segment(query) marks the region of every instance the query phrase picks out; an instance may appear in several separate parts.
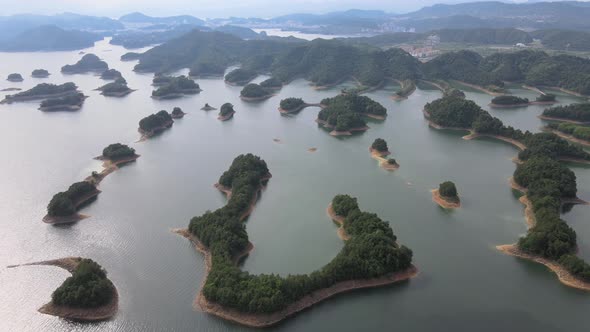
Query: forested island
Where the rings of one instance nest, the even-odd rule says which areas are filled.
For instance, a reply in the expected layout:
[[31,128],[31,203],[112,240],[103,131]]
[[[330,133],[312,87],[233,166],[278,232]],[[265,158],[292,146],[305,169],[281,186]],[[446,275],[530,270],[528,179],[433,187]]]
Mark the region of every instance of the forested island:
[[211,106],[207,103],[201,108],[201,110],[208,111],[212,110],[216,110],[216,108]]
[[101,79],[110,80],[116,80],[122,78],[122,73],[115,69],[108,69],[101,73],[100,77]]
[[528,106],[530,103],[528,98],[522,98],[517,96],[507,95],[500,95],[502,96],[497,96],[492,99],[490,106],[496,108],[515,108],[519,107]]
[[222,121],[226,121],[232,118],[235,113],[233,106],[231,103],[224,103],[221,107],[218,115],[218,119]]
[[136,153],[134,149],[124,144],[118,143],[113,143],[104,148],[101,155],[93,159],[104,161],[103,162],[103,170],[100,172],[93,172],[92,175],[85,181],[90,181],[95,184],[99,183],[108,175],[120,167],[137,160],[140,156]]
[[279,79],[272,77],[263,81],[259,84],[260,86],[266,89],[275,90],[281,89],[283,85],[281,81]]
[[101,73],[109,69],[108,64],[104,61],[100,60],[100,58],[94,54],[90,53],[84,55],[78,62],[72,65],[66,65],[61,68],[61,72],[67,74],[77,74],[91,72],[99,72]]
[[113,82],[108,83],[96,89],[96,90],[101,91],[102,95],[110,97],[122,97],[127,95],[131,93],[136,90],[129,88],[125,79],[121,77],[117,79]]
[[318,117],[316,121],[325,127],[331,129],[330,136],[350,135],[356,131],[366,131],[368,127],[363,117],[366,116],[381,120],[386,119],[387,111],[382,105],[366,96],[360,96],[354,93],[348,93],[339,95],[335,97],[325,99],[321,101],[322,110],[318,113]]
[[94,199],[100,192],[93,183],[86,181],[81,181],[73,184],[64,192],[60,192],[54,195],[47,207],[47,215],[42,219],[46,223],[55,224],[70,223],[78,221],[86,217],[86,216],[78,214],[77,211],[84,205]]
[[47,70],[43,69],[36,69],[32,71],[31,76],[35,78],[45,78],[49,76],[50,76],[50,74]]
[[379,165],[383,168],[390,171],[397,170],[400,166],[394,158],[385,158],[391,154],[388,147],[387,142],[381,138],[376,138],[372,144],[369,148],[372,158],[373,158],[379,161]]
[[546,128],[550,131],[561,137],[573,142],[587,146],[590,146],[590,127],[588,127],[570,123],[549,123]]
[[183,110],[179,107],[174,107],[172,112],[171,113],[171,117],[174,119],[183,118],[186,113],[182,111]]
[[17,73],[12,73],[7,76],[7,81],[14,82],[22,82],[24,80],[21,74]]
[[164,110],[160,111],[143,118],[139,122],[139,127],[138,131],[142,134],[142,139],[146,139],[171,127],[173,123],[173,120],[170,114]]
[[545,94],[542,94],[536,98],[535,102],[531,103],[534,104],[547,105],[557,103],[556,96],[557,95],[544,93]]
[[[192,94],[198,94],[201,90],[198,84],[191,79],[183,75],[178,77],[167,78],[164,80],[168,80],[166,83],[162,82],[162,78],[158,79],[159,84],[161,84],[158,89],[154,90],[152,93],[152,98],[157,99],[172,99],[179,98],[185,95]],[[153,79],[156,81],[156,78]]]
[[254,275],[240,270],[236,263],[252,249],[246,230],[241,221],[248,216],[255,204],[261,188],[270,177],[266,163],[256,155],[249,154],[238,156],[227,171],[219,178],[218,188],[228,194],[227,206],[191,219],[188,230],[176,231],[191,240],[199,251],[204,253],[207,265],[207,275],[194,304],[206,312],[240,324],[252,327],[263,327],[273,325],[334,295],[356,289],[382,286],[411,278],[417,274],[417,270],[412,264],[412,251],[396,242],[397,238],[388,223],[374,214],[360,211],[356,199],[346,195],[335,196],[329,209],[331,216],[342,223],[342,228],[347,237],[343,249],[332,261],[319,270],[307,275],[291,275],[287,277],[276,275]]
[[239,68],[233,70],[226,75],[224,79],[226,83],[233,85],[245,85],[258,76],[257,72],[247,69]]
[[71,94],[61,97],[45,99],[40,104],[39,110],[44,111],[75,111],[81,109],[85,99],[88,97],[82,93],[74,93],[76,94]]
[[292,113],[296,113],[307,107],[311,105],[306,103],[300,98],[289,97],[280,101],[279,112],[283,113],[284,114]]
[[433,201],[443,208],[450,209],[459,208],[461,205],[456,186],[453,182],[449,181],[445,181],[439,185],[439,188],[432,190]]
[[545,109],[540,118],[543,119],[561,121],[579,124],[590,124],[590,103],[580,103],[578,104],[571,104],[563,106],[557,106]]
[[20,92],[16,94],[10,95],[6,95],[4,101],[3,99],[0,103],[9,103],[23,101],[45,99],[62,97],[78,93],[78,88],[73,82],[70,82],[59,85],[44,83],[39,84],[32,88],[28,90]]
[[273,96],[273,94],[271,90],[263,87],[260,85],[252,83],[248,83],[250,84],[245,85],[243,89],[241,90],[240,95],[240,99],[247,101],[255,101],[264,100],[269,98]]
[[152,80],[152,85],[155,86],[161,86],[169,84],[174,78],[173,76],[169,76],[160,74],[156,74]]

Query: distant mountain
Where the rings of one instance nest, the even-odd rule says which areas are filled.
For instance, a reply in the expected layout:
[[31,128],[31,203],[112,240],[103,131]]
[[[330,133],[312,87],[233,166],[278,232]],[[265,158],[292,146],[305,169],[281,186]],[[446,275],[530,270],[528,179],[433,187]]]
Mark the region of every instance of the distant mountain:
[[0,50],[13,52],[24,51],[53,51],[76,50],[93,46],[95,41],[103,39],[97,34],[74,30],[65,30],[54,25],[41,26],[22,32],[15,37],[6,41],[0,41]]
[[66,30],[106,31],[112,31],[124,28],[122,23],[112,19],[104,17],[100,17],[81,15],[70,13],[65,13],[51,16],[41,15],[32,15],[28,14],[24,15],[0,16],[0,40],[7,40],[12,38],[20,33],[40,26],[53,25]]
[[134,12],[123,16],[119,18],[119,21],[124,23],[147,24],[154,24],[177,25],[204,25],[205,21],[190,15],[185,15],[165,17],[156,17],[148,16],[144,14],[138,12]]
[[382,11],[374,10],[363,10],[354,9],[346,11],[332,12],[318,15],[314,14],[293,14],[276,17],[268,21],[270,22],[277,23],[296,23],[304,25],[330,25],[349,26],[373,28],[377,27],[378,25],[392,16],[392,14],[388,14]]
[[216,28],[213,30],[222,32],[236,36],[242,39],[261,39],[266,37],[266,35],[262,35],[257,33],[256,32],[249,28],[242,27],[229,25],[225,25]]

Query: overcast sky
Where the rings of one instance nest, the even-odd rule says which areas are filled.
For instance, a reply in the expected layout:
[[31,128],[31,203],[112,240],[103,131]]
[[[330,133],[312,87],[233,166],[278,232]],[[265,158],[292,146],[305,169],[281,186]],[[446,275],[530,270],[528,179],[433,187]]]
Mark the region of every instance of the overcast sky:
[[[134,11],[139,11],[149,15],[160,16],[171,15],[188,14],[203,18],[238,16],[243,17],[268,17],[298,12],[311,13],[318,13],[355,8],[362,9],[379,9],[384,11],[401,13],[418,9],[424,6],[440,3],[449,3],[470,2],[466,0],[373,0],[243,0],[239,1],[231,0],[0,0],[1,15],[8,15],[18,13],[53,14],[67,12],[115,17]],[[525,2],[528,0],[516,0],[512,2]]]

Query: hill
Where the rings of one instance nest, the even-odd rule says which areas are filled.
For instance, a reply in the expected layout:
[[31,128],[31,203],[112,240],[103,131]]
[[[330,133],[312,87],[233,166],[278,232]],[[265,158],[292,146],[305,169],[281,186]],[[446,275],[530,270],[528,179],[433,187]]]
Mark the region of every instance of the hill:
[[94,46],[95,41],[101,40],[102,37],[94,33],[72,30],[65,30],[54,25],[48,25],[46,26],[41,26],[22,32],[12,39],[5,41],[0,41],[0,50],[14,52],[21,51],[25,52],[34,51],[57,51],[76,50]]

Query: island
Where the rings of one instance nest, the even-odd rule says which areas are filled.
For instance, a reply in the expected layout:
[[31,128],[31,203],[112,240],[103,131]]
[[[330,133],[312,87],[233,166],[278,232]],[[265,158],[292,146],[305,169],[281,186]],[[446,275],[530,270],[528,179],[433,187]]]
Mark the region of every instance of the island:
[[135,91],[135,90],[129,88],[125,79],[121,77],[117,79],[113,82],[108,83],[96,89],[96,90],[101,91],[101,95],[109,97],[123,97]]
[[174,78],[175,77],[158,74],[156,74],[152,80],[152,85],[155,86],[161,86],[169,84]]
[[100,192],[92,182],[88,181],[81,181],[73,184],[64,192],[60,192],[54,195],[47,207],[47,215],[43,218],[43,222],[51,224],[61,224],[77,222],[87,217],[76,212],[83,206],[96,198]]
[[39,84],[32,88],[28,90],[20,92],[16,94],[10,95],[6,95],[4,101],[3,99],[0,103],[8,103],[24,101],[45,99],[52,98],[57,98],[78,93],[76,84],[69,82],[59,85],[44,83]]
[[534,102],[531,102],[531,104],[542,105],[549,105],[557,103],[556,95],[552,94],[549,94],[543,93],[539,96],[538,96]]
[[218,115],[218,119],[222,121],[226,121],[232,118],[235,113],[233,106],[231,103],[224,103],[221,107]]
[[171,111],[171,116],[174,120],[175,119],[183,118],[186,113],[182,111],[183,110],[179,107],[174,107],[172,113]]
[[147,139],[171,127],[173,123],[173,120],[170,114],[164,110],[158,112],[145,117],[139,121],[139,127],[138,131],[142,134],[141,140]]
[[179,98],[185,95],[196,94],[200,92],[201,90],[198,84],[191,79],[183,75],[184,76],[175,77],[171,79],[168,83],[164,83],[157,89],[153,91],[151,97],[155,99],[172,99]]
[[499,108],[516,108],[526,106],[528,106],[530,103],[528,98],[522,98],[517,96],[507,95],[501,95],[493,98],[490,104],[489,103],[490,107]]
[[464,98],[462,99],[466,98],[466,97],[465,93],[461,90],[456,88],[450,87],[449,87],[443,90],[443,96],[447,97]]
[[72,65],[66,65],[61,68],[61,72],[65,74],[78,74],[92,72],[99,72],[101,73],[108,70],[108,64],[100,59],[99,57],[94,54],[90,53],[84,55],[78,62]]
[[416,85],[414,81],[409,79],[402,81],[398,81],[400,84],[401,88],[394,94],[392,98],[395,100],[400,100],[407,99],[416,89]]
[[585,125],[586,124],[590,124],[590,103],[578,103],[576,104],[571,104],[563,106],[558,106],[552,107],[545,109],[540,117],[540,119],[566,122]]
[[100,76],[100,78],[106,80],[115,80],[123,78],[121,72],[115,69],[106,69]]
[[113,143],[104,148],[101,155],[93,159],[104,161],[103,162],[103,170],[100,172],[93,172],[91,176],[85,180],[97,184],[101,182],[105,177],[120,167],[135,161],[141,156],[137,154],[134,149],[124,144],[118,143]]
[[273,96],[272,91],[257,84],[251,83],[245,85],[240,94],[240,98],[245,101],[258,101],[267,99]]
[[590,146],[590,127],[575,124],[565,122],[567,123],[551,123],[547,125],[546,130],[551,132],[569,141],[580,144],[586,146]]
[[322,108],[318,114],[316,122],[331,130],[330,135],[335,136],[348,136],[355,132],[362,132],[369,129],[363,117],[368,117],[381,120],[385,119],[387,112],[386,108],[379,103],[365,96],[361,96],[355,93],[347,93],[330,98],[323,99],[320,104]]
[[344,247],[334,259],[322,268],[310,274],[302,274],[283,277],[277,274],[256,275],[242,272],[238,264],[253,248],[241,222],[247,218],[257,202],[261,189],[271,176],[264,160],[251,154],[236,157],[231,166],[220,178],[217,187],[227,195],[228,203],[223,207],[191,219],[188,229],[174,230],[179,234],[190,240],[205,257],[206,267],[205,279],[193,304],[195,308],[227,320],[250,327],[266,327],[274,325],[335,295],[354,290],[384,286],[410,279],[419,273],[412,263],[412,251],[399,243],[388,222],[384,221],[375,214],[361,211],[355,198],[345,195],[337,195],[329,206],[328,211],[332,219],[340,224],[340,233],[345,235]]
[[85,100],[87,97],[82,93],[78,93],[74,94],[68,95],[61,97],[45,99],[40,104],[39,110],[44,111],[75,111],[80,110]]
[[270,78],[263,81],[259,84],[260,86],[266,89],[274,90],[278,90],[282,88],[283,87],[283,83],[278,79],[273,77]]
[[72,274],[51,294],[51,301],[38,309],[39,312],[78,322],[92,322],[110,319],[117,313],[119,296],[116,287],[107,277],[107,272],[93,260],[79,257],[65,257],[65,258],[8,266],[12,268],[26,266],[56,266],[66,270]]
[[43,69],[36,69],[32,71],[31,76],[35,78],[45,78],[49,76],[50,76],[50,74],[47,70]]
[[244,85],[248,83],[252,80],[258,75],[255,71],[247,69],[238,68],[233,70],[226,75],[224,79],[227,84],[234,85]]
[[12,73],[8,75],[7,80],[7,81],[14,82],[22,82],[24,80],[20,73]]
[[371,157],[379,162],[380,167],[387,170],[392,171],[397,170],[400,166],[394,158],[390,158],[386,159],[387,156],[391,154],[388,148],[387,142],[383,139],[377,137],[369,148],[370,154],[371,152]]
[[280,113],[285,114],[297,113],[307,107],[323,107],[319,104],[312,104],[304,102],[301,98],[290,97],[280,101],[280,105],[278,109]]
[[208,111],[212,110],[216,110],[216,108],[211,106],[207,103],[201,108],[201,110]]
[[450,181],[445,181],[439,185],[439,188],[432,190],[432,197],[433,201],[443,208],[448,209],[452,209],[459,208],[461,205],[460,201],[455,184]]

